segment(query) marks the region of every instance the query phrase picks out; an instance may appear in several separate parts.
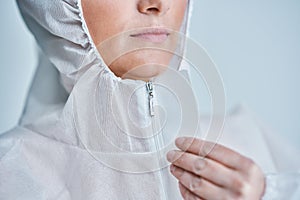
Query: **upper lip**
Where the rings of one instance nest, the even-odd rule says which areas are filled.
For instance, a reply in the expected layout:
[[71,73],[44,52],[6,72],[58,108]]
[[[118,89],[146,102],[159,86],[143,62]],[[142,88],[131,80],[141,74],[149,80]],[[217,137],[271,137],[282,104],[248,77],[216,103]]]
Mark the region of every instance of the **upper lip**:
[[136,31],[133,33],[129,35],[132,37],[134,37],[144,35],[170,35],[170,31],[166,30],[168,29],[162,28],[143,28],[142,30]]

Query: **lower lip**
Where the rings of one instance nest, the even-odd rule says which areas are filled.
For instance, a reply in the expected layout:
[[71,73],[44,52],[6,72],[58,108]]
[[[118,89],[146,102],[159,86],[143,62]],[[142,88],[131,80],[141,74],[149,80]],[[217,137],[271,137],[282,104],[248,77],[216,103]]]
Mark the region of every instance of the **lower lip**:
[[168,34],[156,34],[149,33],[145,34],[140,34],[132,36],[132,37],[140,39],[147,42],[158,43],[162,43],[167,40],[168,36]]

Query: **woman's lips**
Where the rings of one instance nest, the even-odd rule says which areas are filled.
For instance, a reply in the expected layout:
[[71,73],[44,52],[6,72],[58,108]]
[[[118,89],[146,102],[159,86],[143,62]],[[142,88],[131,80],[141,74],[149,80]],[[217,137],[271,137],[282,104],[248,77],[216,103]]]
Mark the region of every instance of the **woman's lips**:
[[170,34],[167,30],[163,29],[147,29],[149,30],[144,30],[140,32],[132,34],[130,36],[135,38],[140,39],[147,42],[158,43],[162,43],[167,40],[167,39]]

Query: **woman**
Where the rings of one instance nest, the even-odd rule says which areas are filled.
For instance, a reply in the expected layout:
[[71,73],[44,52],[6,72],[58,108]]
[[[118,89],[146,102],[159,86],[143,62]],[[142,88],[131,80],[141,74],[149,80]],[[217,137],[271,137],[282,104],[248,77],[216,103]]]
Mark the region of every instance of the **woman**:
[[[157,133],[161,131],[152,117],[159,111],[153,107],[155,94],[164,101],[163,95],[153,91],[152,79],[168,73],[169,67],[184,72],[181,60],[175,54],[181,51],[182,41],[177,33],[186,34],[191,4],[189,0],[81,0],[54,0],[50,1],[32,0],[20,0],[18,4],[25,21],[41,47],[39,67],[30,92],[25,110],[18,127],[1,136],[0,145],[1,160],[0,169],[0,199],[192,199],[283,199],[288,199],[299,186],[299,174],[287,175],[276,174],[265,178],[265,173],[283,169],[284,164],[273,163],[270,149],[266,145],[262,131],[253,118],[238,112],[228,119],[221,142],[229,147],[217,144],[209,153],[206,147],[212,143],[189,137],[180,137],[176,139],[176,146],[180,149],[164,155],[171,164],[170,168],[154,164],[157,160],[147,154],[141,154],[148,159],[142,160],[133,153],[156,152],[161,144]],[[294,169],[299,169],[299,161],[285,164]],[[243,146],[243,140],[247,140],[249,146]],[[170,133],[167,123],[164,132]],[[294,188],[287,190],[292,182]],[[147,129],[150,123],[153,129]],[[129,118],[135,125],[130,125]],[[247,125],[247,130],[240,126]],[[203,118],[203,124],[208,124]],[[143,48],[148,45],[152,48]],[[233,134],[238,131],[238,135]]]

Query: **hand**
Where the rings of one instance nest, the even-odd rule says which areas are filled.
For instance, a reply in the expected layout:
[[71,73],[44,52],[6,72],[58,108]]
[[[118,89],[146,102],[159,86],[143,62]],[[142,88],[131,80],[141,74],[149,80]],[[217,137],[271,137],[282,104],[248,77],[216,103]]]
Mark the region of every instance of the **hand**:
[[184,199],[195,199],[199,200],[204,199],[208,200],[225,199],[236,199],[259,200],[263,196],[265,184],[265,179],[261,170],[251,159],[247,158],[236,152],[221,145],[194,138],[181,137],[176,139],[176,146],[181,150],[174,150],[167,153],[167,158],[172,164],[170,167],[171,172],[179,181],[179,189]]

